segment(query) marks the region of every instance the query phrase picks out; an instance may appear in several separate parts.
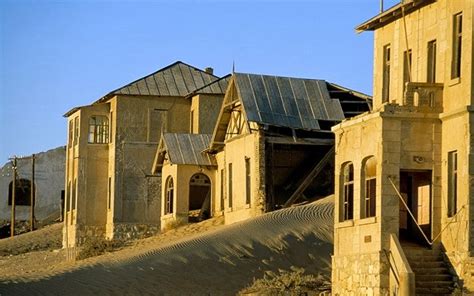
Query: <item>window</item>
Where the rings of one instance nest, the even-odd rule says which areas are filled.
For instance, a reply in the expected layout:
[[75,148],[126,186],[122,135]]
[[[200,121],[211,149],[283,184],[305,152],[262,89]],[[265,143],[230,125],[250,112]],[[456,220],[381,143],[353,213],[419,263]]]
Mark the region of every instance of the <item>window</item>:
[[190,133],[194,133],[194,110],[192,110],[190,114]]
[[174,188],[173,179],[170,175],[167,179],[166,183],[165,200],[165,207],[164,211],[165,214],[169,214],[173,213],[173,208],[174,192]]
[[[71,209],[71,202],[69,198],[66,198],[66,210],[68,213]],[[71,181],[68,182],[67,192],[70,197],[71,195]]]
[[224,209],[224,171],[222,168],[220,171],[220,187],[221,185],[220,192],[220,208],[222,212]]
[[108,180],[108,209],[111,209],[111,204],[112,200],[111,202],[112,190],[112,186],[111,177],[109,177]]
[[74,129],[73,122],[72,120],[69,121],[68,132],[68,147],[72,147],[73,141],[73,133]]
[[390,77],[390,44],[383,46],[383,71],[382,92],[382,102],[388,102],[389,100]]
[[74,145],[78,144],[79,134],[79,117],[75,117],[77,118],[74,118],[74,136],[73,143]]
[[448,213],[448,217],[451,217],[455,215],[457,211],[457,151],[453,151],[448,153],[448,207],[447,211]]
[[251,179],[250,162],[250,158],[245,157],[245,164],[246,182],[246,204],[249,205],[250,205],[251,201]]
[[364,182],[363,184],[364,192],[363,205],[362,210],[363,208],[362,218],[374,217],[376,214],[376,162],[375,157],[371,157],[366,160],[364,164],[363,177]]
[[76,209],[76,204],[77,188],[77,179],[74,179],[72,187],[71,200],[71,209],[74,210]]
[[109,139],[109,122],[107,116],[91,116],[89,120],[89,135],[88,142],[90,143],[99,144],[103,144],[108,143]]
[[411,76],[412,55],[412,51],[410,48],[408,51],[404,51],[403,56],[404,65],[403,70],[403,91],[405,91],[406,85],[406,83],[412,81]]
[[344,221],[353,219],[353,213],[354,191],[354,171],[352,163],[348,163],[343,166],[342,171],[343,172],[342,177],[342,181],[343,188],[342,192],[343,196],[342,203],[342,211],[341,220]]
[[437,48],[436,40],[431,40],[433,41],[428,42],[427,55],[427,82],[430,83],[435,83],[436,81],[436,46]]
[[113,112],[110,112],[110,122],[109,137],[109,142],[112,143],[113,141],[113,132],[112,128],[113,124]]
[[461,63],[462,41],[462,13],[459,13],[453,16],[453,34],[452,53],[451,76],[452,79],[461,77]]
[[233,191],[232,174],[232,163],[229,163],[228,166],[228,197],[229,207],[232,208],[233,204]]
[[[31,181],[26,179],[18,179],[15,183],[15,205],[18,206],[30,206],[31,204]],[[13,188],[13,181],[9,183],[8,198],[8,205],[12,206]]]

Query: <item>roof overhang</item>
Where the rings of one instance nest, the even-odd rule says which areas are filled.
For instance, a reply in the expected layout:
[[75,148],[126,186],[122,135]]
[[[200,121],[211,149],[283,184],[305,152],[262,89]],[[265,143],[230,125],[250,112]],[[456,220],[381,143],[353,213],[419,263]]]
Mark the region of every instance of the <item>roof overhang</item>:
[[358,34],[364,31],[372,31],[384,26],[400,18],[405,14],[406,15],[427,5],[436,2],[436,0],[402,0],[400,3],[381,13],[365,22],[357,26],[355,29]]

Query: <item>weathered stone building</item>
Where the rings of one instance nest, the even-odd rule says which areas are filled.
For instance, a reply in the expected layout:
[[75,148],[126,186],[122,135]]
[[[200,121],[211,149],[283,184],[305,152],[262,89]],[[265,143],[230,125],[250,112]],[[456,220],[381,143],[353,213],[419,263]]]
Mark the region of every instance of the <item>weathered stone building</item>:
[[[203,209],[203,216],[224,215],[227,224],[259,215],[265,212],[290,205],[302,197],[313,198],[331,193],[333,188],[332,167],[334,137],[330,130],[331,126],[345,118],[365,112],[369,109],[370,97],[321,80],[281,77],[254,74],[234,73],[229,81],[212,134],[165,134],[156,156],[153,172],[162,174],[162,229],[181,223],[191,222],[190,211]],[[204,113],[204,117],[204,123],[208,117]]]
[[[89,236],[104,236],[108,238],[137,237],[154,233],[159,230],[161,205],[160,201],[161,183],[160,176],[149,174],[162,132],[188,132],[190,127],[190,112],[193,101],[188,95],[218,79],[210,68],[203,71],[181,62],[177,62],[158,71],[111,92],[90,105],[74,108],[65,114],[68,120],[68,135],[66,169],[66,202],[63,243],[64,247],[73,247],[81,243]],[[198,104],[197,108],[207,108]]]
[[[64,166],[66,154],[64,146],[35,154],[34,185],[32,180],[33,173],[32,160],[31,156],[17,159],[16,199],[15,214],[17,220],[30,220],[31,200],[31,191],[35,189],[35,220],[39,221],[59,219],[61,215],[62,197],[64,194],[64,180],[65,170]],[[13,184],[12,180],[13,176],[12,162],[10,161],[3,166],[0,170],[0,220],[11,220],[11,215],[12,194]]]
[[473,267],[474,231],[472,206],[474,202],[473,119],[473,86],[472,47],[474,2],[470,0],[405,1],[378,15],[357,27],[357,31],[374,31],[374,107],[371,112],[343,122],[332,129],[336,133],[335,192],[335,227],[332,283],[334,295],[385,295],[446,294],[453,290],[453,275],[457,276],[466,289],[474,291]]

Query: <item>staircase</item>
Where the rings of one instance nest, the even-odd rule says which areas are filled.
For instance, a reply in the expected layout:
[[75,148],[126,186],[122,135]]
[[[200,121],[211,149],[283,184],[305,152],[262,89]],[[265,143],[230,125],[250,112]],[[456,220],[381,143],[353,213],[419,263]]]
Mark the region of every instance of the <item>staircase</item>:
[[413,244],[402,244],[403,249],[409,263],[415,275],[415,281],[416,295],[450,295],[454,289],[454,283],[453,276],[449,271],[447,263],[443,259],[441,250],[433,250]]

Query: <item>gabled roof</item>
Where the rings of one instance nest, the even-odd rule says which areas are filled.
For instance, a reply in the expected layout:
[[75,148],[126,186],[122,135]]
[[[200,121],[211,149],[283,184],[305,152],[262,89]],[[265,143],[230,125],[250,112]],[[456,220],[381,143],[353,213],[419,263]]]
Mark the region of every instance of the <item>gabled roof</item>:
[[327,87],[326,82],[323,80],[283,77],[254,74],[238,73],[234,73],[233,77],[238,94],[244,108],[248,121],[266,125],[288,127],[293,129],[316,130],[320,129],[318,120],[336,121],[340,121],[344,119],[344,115],[340,104],[338,100],[331,99]]
[[119,88],[109,93],[94,103],[104,102],[114,95],[132,95],[155,96],[181,96],[183,97],[196,90],[205,86],[218,79],[218,77],[180,61],[178,61],[170,65],[155,72]]
[[215,94],[220,95],[225,94],[228,84],[228,83],[232,76],[233,75],[229,74],[227,75],[222,77],[214,81],[209,84],[202,87],[188,94],[188,97],[191,97],[197,94]]
[[203,166],[215,166],[216,164],[214,158],[207,153],[202,152],[209,147],[211,135],[207,134],[196,134],[174,133],[164,133],[160,141],[156,159],[155,157],[154,171],[156,171],[156,167],[163,164],[165,153],[167,153],[169,161],[174,164],[196,165]]

